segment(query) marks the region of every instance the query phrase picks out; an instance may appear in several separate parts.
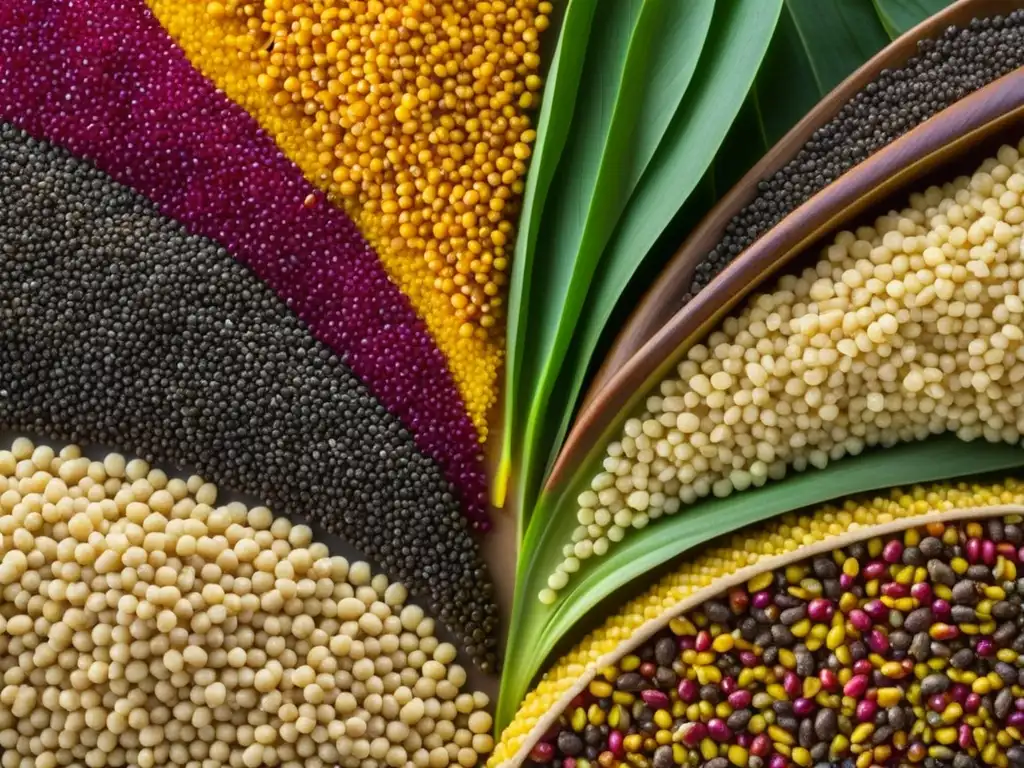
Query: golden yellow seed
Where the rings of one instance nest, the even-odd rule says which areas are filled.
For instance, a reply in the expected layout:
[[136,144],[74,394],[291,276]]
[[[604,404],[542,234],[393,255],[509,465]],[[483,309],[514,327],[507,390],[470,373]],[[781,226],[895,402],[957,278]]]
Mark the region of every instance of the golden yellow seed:
[[450,7],[403,0],[375,0],[355,6],[286,0],[247,3],[236,0],[148,0],[148,5],[196,66],[232,99],[245,107],[307,176],[350,214],[428,327],[446,358],[468,409],[483,438],[501,361],[508,265],[528,161],[536,134],[526,111],[536,106],[541,85],[540,32],[548,26],[547,1],[506,0],[502,14],[487,0]]

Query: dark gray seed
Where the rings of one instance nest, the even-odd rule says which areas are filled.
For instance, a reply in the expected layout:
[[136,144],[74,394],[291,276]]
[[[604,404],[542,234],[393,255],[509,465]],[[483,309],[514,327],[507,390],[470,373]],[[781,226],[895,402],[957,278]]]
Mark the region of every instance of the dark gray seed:
[[711,684],[705,684],[699,690],[699,696],[702,701],[706,701],[714,705],[716,705],[724,700],[725,697],[719,686]]
[[923,662],[929,660],[931,653],[931,640],[927,632],[923,632],[915,634],[907,653],[918,662]]
[[1015,768],[1024,768],[1024,747],[1017,745],[1009,747],[1006,751],[1006,756],[1009,764]]
[[932,641],[930,648],[931,655],[940,658],[948,659],[952,656],[953,652],[949,645],[936,641]]
[[821,708],[818,712],[814,720],[814,731],[819,738],[824,741],[831,741],[838,732],[838,723],[836,713],[834,710],[827,708]]
[[978,768],[978,764],[976,760],[966,753],[962,752],[957,752],[953,759],[953,768]]
[[889,634],[889,642],[893,649],[898,652],[906,652],[910,646],[912,639],[912,635],[903,629],[899,629]]
[[978,586],[975,582],[968,580],[961,580],[954,585],[951,591],[952,595],[952,602],[956,604],[967,605],[974,605],[979,601]]
[[933,673],[925,677],[921,682],[920,687],[922,696],[929,696],[947,691],[951,683],[948,677],[940,673]]
[[807,616],[807,608],[805,604],[783,610],[780,615],[780,619],[785,626],[792,626]]
[[627,672],[620,675],[616,681],[616,688],[621,691],[625,692],[634,693],[638,692],[643,689],[644,679],[639,673],[633,672]]
[[830,557],[815,557],[812,562],[812,569],[815,575],[819,579],[838,579],[840,571],[837,564]]
[[772,626],[771,631],[772,640],[778,645],[785,647],[791,646],[796,640],[788,628],[777,624]]
[[677,651],[676,644],[671,637],[664,637],[655,644],[654,657],[657,664],[663,667],[671,666],[676,657]]
[[703,768],[729,768],[730,764],[728,759],[724,757],[717,757],[703,763]]
[[906,565],[921,566],[925,565],[927,559],[925,555],[919,547],[908,547],[903,551],[902,558],[902,562]]
[[732,616],[732,613],[728,606],[723,603],[716,601],[710,601],[703,606],[704,612],[708,619],[715,623],[724,623],[729,621]]
[[973,623],[976,620],[977,616],[974,608],[968,605],[953,605],[950,610],[950,614],[955,624]]
[[886,743],[890,741],[895,731],[890,725],[885,725],[876,729],[872,736],[872,744],[876,746]]
[[998,620],[1006,620],[1016,618],[1020,613],[1020,608],[1007,601],[997,601],[992,607],[992,616]]
[[1008,685],[1012,685],[1017,684],[1018,676],[1018,670],[1011,664],[998,660],[994,666],[994,670],[1001,680]]
[[819,742],[814,744],[810,749],[811,757],[816,763],[827,759],[829,753],[830,745],[828,744]]
[[574,757],[580,754],[584,748],[584,741],[571,731],[567,730],[563,730],[557,737],[557,748],[564,756]]
[[973,663],[975,659],[975,654],[973,650],[969,648],[964,648],[954,653],[950,660],[950,665],[955,669],[963,670],[969,668]]
[[810,719],[805,719],[800,722],[797,734],[798,738],[798,743],[805,748],[810,748],[815,742],[815,733],[813,723]]
[[[1015,651],[1020,654],[1024,654],[1024,633],[1018,634],[1012,639],[1011,644],[1011,648]],[[999,630],[997,630],[998,635]]]
[[1009,688],[1003,688],[996,697],[993,704],[994,712],[997,718],[1002,721],[1007,717],[1013,708],[1014,704],[1014,696],[1012,692]]
[[666,689],[675,687],[678,678],[675,672],[670,667],[659,667],[655,673],[654,679],[658,688],[662,689]]
[[903,628],[908,632],[915,634],[926,631],[930,627],[933,622],[933,615],[930,607],[922,607],[912,610],[905,618],[903,624]]
[[886,710],[889,725],[896,730],[902,730],[907,726],[908,720],[907,716],[902,707],[893,707]]
[[867,658],[869,652],[865,643],[859,640],[855,640],[849,644],[850,654],[854,661],[858,661]]
[[1016,645],[1018,641],[1018,628],[1015,622],[1011,621],[1006,621],[999,625],[993,635],[993,639],[995,643],[1001,646],[1008,646],[1013,645],[1015,650],[1017,650]]
[[797,718],[788,715],[786,716],[779,716],[776,720],[777,725],[781,728],[792,733],[796,731],[799,724]]
[[991,580],[992,576],[992,572],[989,566],[979,564],[969,566],[966,575],[968,578],[976,581],[986,582]]
[[167,466],[190,465],[216,485],[256,497],[280,515],[299,515],[343,539],[418,596],[457,636],[480,667],[495,666],[498,616],[490,577],[452,489],[438,465],[420,452],[404,425],[379,402],[342,359],[320,342],[263,281],[213,240],[193,235],[139,194],[63,150],[3,124],[0,128],[0,387],[0,428],[44,434],[53,439],[113,446]]
[[948,586],[953,586],[956,582],[957,578],[955,573],[949,565],[937,559],[933,559],[928,561],[926,568],[931,579],[934,582]]
[[674,763],[672,747],[668,745],[662,745],[655,750],[653,758],[653,764],[654,768],[673,768]]
[[803,600],[787,593],[783,593],[775,596],[773,602],[780,609],[787,609],[806,606]]
[[815,663],[813,655],[804,647],[800,647],[795,652],[796,661],[795,670],[796,674],[803,678],[807,678],[813,675],[815,670]]
[[935,558],[940,556],[943,551],[943,545],[940,539],[933,537],[926,537],[919,543],[919,548],[924,555],[928,558]]
[[1006,524],[1004,527],[1004,536],[1007,541],[1017,546],[1024,542],[1024,530],[1018,524]]
[[759,182],[756,197],[728,222],[717,245],[707,252],[690,279],[682,305],[702,290],[724,267],[782,219],[831,182],[930,117],[996,79],[1024,64],[1024,15],[1014,12],[1001,19],[998,26],[989,23],[948,28],[938,39],[919,41],[917,54],[898,69],[885,69],[876,79],[840,107],[836,116],[817,130],[787,166]]
[[1004,540],[1004,526],[1001,520],[995,519],[991,519],[985,523],[987,538],[997,543]]
[[734,711],[726,720],[727,726],[734,732],[739,732],[743,730],[754,714],[749,710],[745,709]]

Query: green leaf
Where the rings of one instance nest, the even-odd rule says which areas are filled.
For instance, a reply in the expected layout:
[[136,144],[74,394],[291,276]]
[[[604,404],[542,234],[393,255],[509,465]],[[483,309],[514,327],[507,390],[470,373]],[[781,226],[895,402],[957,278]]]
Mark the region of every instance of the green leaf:
[[[780,25],[780,33],[796,36],[786,44],[797,54],[801,52],[817,86],[820,96],[827,93],[879,50],[889,43],[890,39],[873,6],[866,0],[786,0],[785,8],[792,25]],[[779,88],[789,92],[787,83],[778,83]]]
[[873,0],[874,6],[880,19],[893,39],[950,5],[952,0]]
[[[637,166],[647,162],[637,154],[636,137],[645,133],[639,130],[651,54],[666,6],[664,0],[620,0],[603,6],[594,23],[585,64],[587,74],[580,86],[570,139],[562,156],[542,220],[538,251],[530,281],[529,311],[517,313],[510,322],[527,322],[530,344],[528,353],[510,360],[510,378],[517,390],[509,395],[505,417],[506,440],[516,468],[515,506],[524,516],[531,509],[541,469],[534,457],[539,444],[539,414],[546,406],[560,362],[570,338],[597,259],[629,195],[632,181],[640,175]],[[514,410],[518,402],[531,404],[525,422]]]
[[529,174],[527,178],[511,272],[507,342],[505,427],[501,456],[492,486],[492,502],[499,507],[503,506],[511,465],[513,431],[507,421],[512,414],[518,383],[519,364],[526,335],[532,265],[542,213],[556,166],[565,144],[575,107],[591,25],[596,9],[596,0],[569,0],[563,17],[561,30],[547,76]]
[[[829,91],[890,41],[870,0],[785,0],[779,20],[753,84],[747,90],[733,92],[746,97],[714,159],[711,181],[719,195],[732,187],[768,150],[821,100]],[[627,313],[622,309],[635,307],[648,283],[630,280],[628,271],[621,269],[598,273],[587,310],[573,345],[571,366],[574,379],[564,385],[572,399],[564,417],[571,422],[576,394],[583,381],[596,369],[594,354],[602,348],[601,340],[616,336],[607,327],[609,317],[621,318]],[[671,257],[689,232],[679,229],[678,219],[653,236],[645,236],[630,219],[633,201],[609,250],[620,246],[631,251],[625,267],[655,274]],[[670,179],[665,192],[640,207],[641,214],[660,221],[660,214],[650,215],[656,205],[675,200]],[[551,453],[556,453],[566,432],[563,428]],[[717,200],[713,199],[699,213],[707,214]],[[647,180],[643,180],[634,198],[638,199]],[[607,311],[607,303],[619,304],[614,312]],[[680,218],[690,220],[690,212]]]
[[[768,45],[781,5],[781,0],[725,0],[718,4],[694,79],[627,206],[593,276],[585,309],[579,317],[566,317],[565,334],[577,329],[571,346],[565,340],[556,350],[564,350],[559,397],[552,399],[550,383],[537,387],[529,424],[541,426],[544,408],[562,415],[558,430],[546,443],[545,460],[561,444],[573,414],[594,353],[618,299],[644,257],[700,182],[741,106]],[[588,286],[580,280],[580,296]]]
[[[582,472],[556,502],[547,496],[540,503],[551,506],[554,514],[535,517],[530,533],[534,546],[527,575],[517,594],[517,613],[506,658],[497,711],[498,730],[506,726],[536,675],[568,632],[590,617],[593,625],[593,609],[627,584],[708,541],[778,515],[864,492],[1024,467],[1024,450],[1007,444],[973,443],[968,446],[951,434],[885,449],[881,448],[835,462],[822,470],[811,470],[759,488],[720,499],[706,499],[643,530],[635,531],[606,557],[588,561],[553,606],[544,606],[536,599],[548,576],[562,559],[561,548],[576,524],[572,511],[580,480],[590,476]],[[519,606],[520,592],[528,602]]]

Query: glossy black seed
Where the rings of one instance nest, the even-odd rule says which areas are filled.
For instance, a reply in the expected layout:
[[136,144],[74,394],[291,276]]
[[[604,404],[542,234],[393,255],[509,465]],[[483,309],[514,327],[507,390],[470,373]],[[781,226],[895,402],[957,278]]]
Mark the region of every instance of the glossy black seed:
[[339,535],[419,595],[454,632],[480,667],[494,667],[497,615],[490,578],[452,492],[438,467],[416,449],[411,437],[338,357],[316,340],[269,288],[214,242],[191,235],[140,196],[65,152],[6,125],[0,127],[0,416],[0,427],[46,434],[54,438],[114,446],[166,465],[192,465],[214,483],[256,496],[280,513],[298,513]]
[[938,39],[920,41],[917,55],[898,70],[885,70],[841,108],[837,116],[817,130],[792,161],[758,186],[758,196],[731,220],[721,241],[697,267],[682,304],[702,290],[730,261],[825,186],[929,118],[973,92],[1024,64],[1024,10],[1017,10],[1000,19],[1000,24],[971,22],[965,29],[950,27]]

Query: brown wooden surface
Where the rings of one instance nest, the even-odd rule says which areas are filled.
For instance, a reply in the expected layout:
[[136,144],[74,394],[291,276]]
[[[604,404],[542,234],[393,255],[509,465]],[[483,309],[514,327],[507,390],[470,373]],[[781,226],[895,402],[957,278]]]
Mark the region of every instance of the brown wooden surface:
[[959,0],[907,32],[877,54],[831,92],[772,148],[715,206],[680,247],[631,314],[590,386],[583,405],[584,410],[620,370],[677,310],[689,286],[696,267],[706,254],[720,242],[726,225],[741,209],[754,200],[758,182],[771,176],[794,158],[816,130],[835,116],[844,104],[876,77],[882,70],[901,66],[916,54],[918,40],[938,37],[947,26],[964,24],[975,18],[1008,13],[1024,5],[1024,0]]

